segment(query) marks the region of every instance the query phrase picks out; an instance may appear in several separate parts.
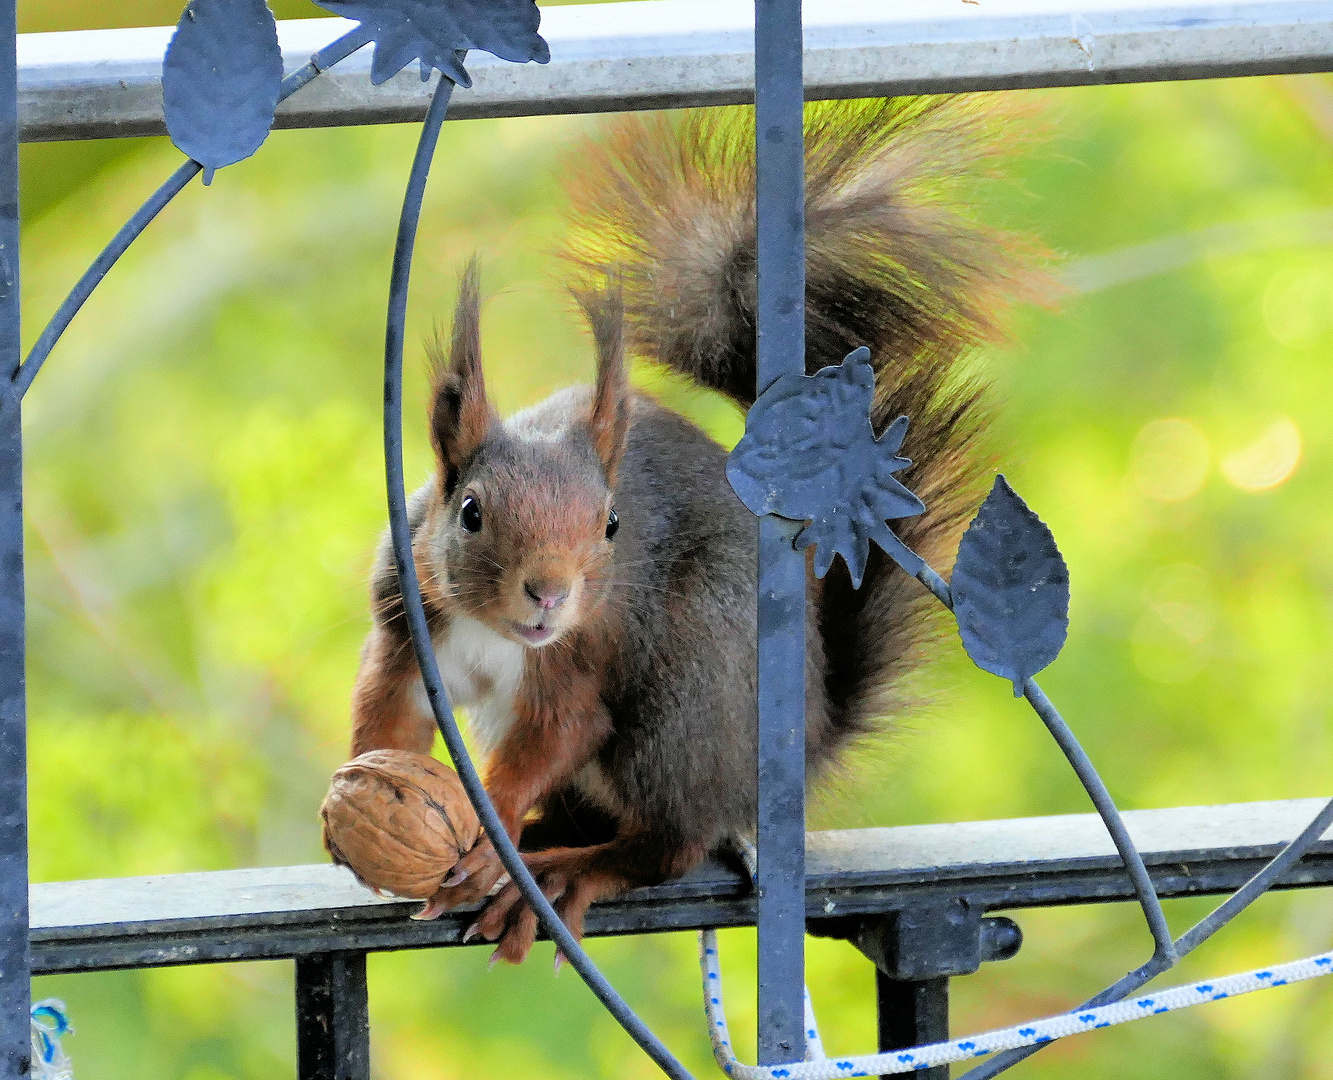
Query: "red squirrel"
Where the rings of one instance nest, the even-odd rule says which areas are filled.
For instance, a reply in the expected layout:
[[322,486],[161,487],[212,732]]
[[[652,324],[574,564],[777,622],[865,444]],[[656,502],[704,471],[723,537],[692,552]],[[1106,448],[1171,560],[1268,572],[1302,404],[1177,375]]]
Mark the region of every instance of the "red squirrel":
[[[577,938],[590,902],[682,874],[735,835],[752,835],[756,813],[756,520],[735,497],[725,477],[726,451],[690,421],[629,386],[626,350],[728,395],[744,410],[756,396],[753,118],[747,110],[709,110],[680,117],[627,117],[583,148],[571,170],[573,288],[592,330],[598,360],[595,386],[570,388],[502,422],[489,402],[483,378],[476,263],[464,273],[447,354],[438,358],[428,417],[438,470],[409,501],[414,557],[441,672],[452,703],[463,707],[485,760],[485,785],[511,838]],[[998,336],[998,316],[1022,275],[1013,243],[973,221],[948,195],[996,145],[986,107],[975,100],[936,98],[814,106],[807,113],[807,372],[837,363],[858,346],[869,346],[879,381],[872,418],[877,432],[900,413],[910,417],[904,482],[925,500],[926,514],[894,523],[903,541],[945,568],[978,496],[981,389],[963,368],[977,345]],[[807,625],[807,762],[812,780],[824,773],[851,741],[910,704],[903,682],[933,631],[924,590],[875,550],[858,591],[840,561],[822,581],[810,574]],[[430,752],[435,730],[410,644],[387,539],[373,576],[373,623],[354,691],[352,754],[386,748]],[[496,956],[519,963],[535,941],[537,921],[512,884],[504,883],[467,932],[499,943]],[[485,900],[504,875],[492,847],[484,841],[448,877],[421,917]]]

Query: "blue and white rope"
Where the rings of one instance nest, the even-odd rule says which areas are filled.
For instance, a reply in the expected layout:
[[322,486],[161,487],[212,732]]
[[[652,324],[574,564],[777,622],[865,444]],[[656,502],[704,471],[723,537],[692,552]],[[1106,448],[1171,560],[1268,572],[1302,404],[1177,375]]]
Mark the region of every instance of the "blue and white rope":
[[[838,1058],[808,1057],[804,1062],[772,1066],[753,1066],[740,1063],[732,1050],[724,1010],[716,932],[709,930],[700,932],[700,962],[704,985],[705,1010],[716,1061],[732,1080],[818,1080],[898,1074],[983,1056],[1003,1050],[1039,1044],[1072,1035],[1272,987],[1308,980],[1333,973],[1333,952],[1241,974],[1175,987],[1095,1008],[1080,1010],[966,1038],[878,1054]],[[816,1032],[807,988],[806,999],[807,1032]]]
[[47,999],[33,1005],[31,1011],[31,1080],[73,1080],[72,1066],[60,1043],[60,1039],[73,1031],[66,1014],[64,1002],[54,999]]

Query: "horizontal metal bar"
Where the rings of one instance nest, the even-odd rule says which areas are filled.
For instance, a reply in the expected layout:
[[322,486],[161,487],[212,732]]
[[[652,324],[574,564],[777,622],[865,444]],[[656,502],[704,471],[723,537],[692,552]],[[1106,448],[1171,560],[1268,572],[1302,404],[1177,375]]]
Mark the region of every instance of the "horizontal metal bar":
[[[1333,68],[1333,0],[1082,0],[902,0],[819,0],[805,13],[805,93],[811,99],[1319,71]],[[474,52],[467,60],[476,85],[455,95],[450,118],[597,112],[753,101],[753,9],[750,0],[640,0],[634,2],[545,8],[542,29],[551,46],[551,63],[514,65]],[[26,142],[162,134],[161,62],[170,27],[22,35],[19,40],[21,138]],[[278,110],[279,127],[331,126],[420,120],[433,90],[410,68],[379,88],[370,85],[367,48],[307,86]],[[280,22],[280,36],[288,72],[349,28],[347,21],[330,18]]]
[[[31,891],[33,968],[38,973],[297,957],[338,950],[380,951],[458,945],[472,915],[462,911],[427,924],[405,918],[418,905],[377,899],[340,867],[306,866],[33,885]],[[1100,820],[1094,814],[808,834],[806,917],[817,920],[890,912],[962,897],[982,911],[1133,899],[1132,887]],[[1315,816],[1323,799],[1127,812],[1126,822],[1163,897],[1226,893],[1240,886]],[[726,867],[710,862],[680,880],[593,906],[588,919],[589,935],[609,935],[754,924],[755,908],[746,877]],[[1279,887],[1333,885],[1332,830]]]

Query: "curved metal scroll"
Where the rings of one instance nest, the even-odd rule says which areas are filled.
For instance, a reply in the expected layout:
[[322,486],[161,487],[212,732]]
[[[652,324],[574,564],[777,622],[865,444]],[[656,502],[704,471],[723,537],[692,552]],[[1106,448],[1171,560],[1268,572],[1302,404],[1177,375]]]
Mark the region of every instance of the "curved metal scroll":
[[[1077,1008],[1092,1008],[1121,1000],[1170,968],[1222,928],[1284,875],[1333,823],[1332,799],[1306,828],[1246,884],[1178,939],[1172,936],[1148,871],[1106,786],[1075,735],[1033,677],[1055,659],[1064,643],[1068,623],[1069,575],[1051,532],[1000,476],[961,541],[952,587],[879,520],[853,523],[844,505],[893,506],[897,517],[913,516],[916,497],[889,475],[911,462],[896,456],[906,436],[907,418],[898,418],[878,441],[864,438],[874,386],[868,350],[858,348],[838,367],[778,380],[755,404],[747,430],[728,464],[728,474],[738,495],[752,511],[811,519],[806,542],[829,545],[816,553],[815,566],[826,572],[836,554],[842,554],[858,587],[870,538],[956,616],[964,649],[978,666],[1012,682],[1017,696],[1024,696],[1059,745],[1101,817],[1123,861],[1155,943],[1152,958]],[[1002,1052],[964,1074],[964,1080],[987,1080],[1043,1048],[1040,1044]],[[842,513],[840,528],[828,527]]]
[[[463,61],[467,47],[478,47],[514,61],[549,59],[549,50],[537,31],[539,12],[531,0],[460,0],[433,8],[430,20],[415,18],[411,0],[367,0],[327,3],[362,21],[274,88],[267,84],[262,61],[273,61],[272,18],[263,5],[226,5],[220,0],[197,0],[201,9],[187,8],[173,43],[165,81],[171,83],[168,121],[174,139],[202,160],[188,159],[131,217],[74,286],[11,379],[17,397],[25,392],[67,327],[116,262],[162,210],[199,174],[239,160],[258,149],[271,125],[273,107],[345,57],[375,40],[375,82],[383,81],[415,57],[421,61],[423,81],[434,67],[441,70],[412,166],[396,242],[386,329],[384,421],[385,460],[391,535],[408,624],[432,710],[462,782],[504,866],[545,929],[596,996],[650,1058],[675,1080],[691,1080],[691,1076],[607,982],[546,900],[499,821],[464,744],[443,689],[430,640],[411,554],[403,478],[401,414],[403,337],[411,259],[430,164],[456,80],[469,83]],[[240,98],[240,116],[222,115],[210,97]],[[256,63],[230,64],[229,45]],[[239,33],[254,38],[245,42],[223,41]],[[188,86],[196,76],[208,85]]]
[[[164,208],[203,170],[206,184],[213,170],[246,157],[265,140],[275,107],[332,66],[373,41],[372,82],[384,82],[414,58],[420,61],[424,82],[433,66],[454,82],[471,85],[460,52],[475,47],[515,62],[549,60],[549,47],[537,32],[541,14],[532,0],[459,0],[431,6],[426,18],[415,0],[333,0],[320,6],[358,20],[358,25],[313,55],[308,63],[270,89],[263,69],[272,67],[276,33],[271,15],[263,3],[196,0],[182,16],[163,69],[167,123],[174,141],[183,151],[200,155],[185,162],[153,193],[104,248],[58,308],[11,379],[17,394],[23,396],[68,326],[113,266]],[[221,98],[233,107],[229,113],[218,106]],[[242,62],[226,65],[218,60],[230,57]]]
[[527,868],[500,821],[465,746],[441,680],[422,601],[411,548],[402,459],[402,365],[405,315],[412,256],[423,194],[438,136],[453,88],[451,80],[441,78],[423,128],[406,193],[394,254],[386,332],[384,398],[384,445],[391,535],[400,589],[412,642],[431,708],[459,776],[504,867],[545,930],[599,1000],[641,1048],[669,1076],[681,1080],[692,1077],[612,987],[565,926]]
[[[951,612],[956,605],[950,587],[895,535],[884,520],[919,515],[926,507],[892,475],[911,463],[897,454],[907,434],[908,419],[900,416],[877,441],[870,423],[875,379],[867,348],[851,352],[842,364],[815,374],[783,376],[759,397],[747,418],[747,432],[728,461],[728,477],[741,500],[755,513],[776,513],[812,521],[797,542],[819,543],[814,563],[827,571],[836,553],[842,555],[858,588],[872,539],[911,576],[920,578]],[[1157,956],[1172,956],[1171,934],[1149,876],[1113,800],[1072,731],[1029,677],[1051,661],[1063,642],[1068,600],[1068,575],[1051,535],[1001,478],[972,525],[988,537],[1005,530],[1010,538],[994,550],[979,541],[960,550],[960,567],[971,567],[976,601],[966,613],[971,630],[963,634],[970,656],[987,670],[1000,671],[1021,689],[1065,753],[1105,824],[1126,867],[1154,939]],[[1028,619],[1004,618],[1001,613],[1014,610],[1015,594],[1032,610]],[[1039,560],[1019,560],[1024,570],[1018,572],[1010,555],[1040,548]],[[983,664],[973,650],[983,636],[995,645]],[[998,650],[1021,655],[999,666]],[[1040,564],[1048,571],[1029,580],[1025,576]],[[886,511],[878,520],[861,520],[868,512]],[[1023,636],[1038,644],[1024,649]],[[1045,661],[1030,668],[1039,652]]]
[[[157,216],[205,167],[191,158],[181,165],[121,228],[85,272],[49,321],[22,364],[12,376],[15,391],[20,397],[24,395],[53,349],[78,312],[119,259]],[[369,32],[358,26],[313,55],[307,64],[284,79],[278,101],[285,100],[330,67],[370,42]]]

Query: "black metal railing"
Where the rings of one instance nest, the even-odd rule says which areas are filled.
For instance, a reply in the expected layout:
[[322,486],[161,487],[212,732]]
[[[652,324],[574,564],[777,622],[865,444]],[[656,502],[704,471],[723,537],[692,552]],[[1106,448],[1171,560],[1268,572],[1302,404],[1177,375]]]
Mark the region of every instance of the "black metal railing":
[[[0,764],[0,923],[0,1067],[7,1078],[28,1075],[31,1003],[28,910],[27,749],[22,429],[21,424],[22,391],[10,380],[0,379]],[[16,3],[0,2],[0,148],[0,369],[16,373],[22,355],[20,333],[18,122],[17,104]]]
[[[803,888],[805,861],[806,558],[793,544],[802,524],[770,513],[760,518],[758,558],[758,777],[757,870],[759,947],[758,962],[758,1052],[761,1065],[800,1060],[805,1054]],[[801,0],[755,0],[756,193],[757,211],[757,396],[787,375],[805,376],[804,104]]]
[[[26,1076],[33,943],[39,972],[286,956],[295,958],[301,1077],[365,1078],[370,1074],[364,955],[370,950],[457,944],[458,919],[408,926],[395,906],[353,902],[325,909],[280,907],[211,919],[205,909],[186,916],[59,924],[63,937],[29,925],[26,833],[21,399],[84,302],[149,223],[186,185],[254,152],[268,134],[277,104],[363,46],[374,44],[373,80],[384,81],[410,57],[438,75],[408,182],[395,250],[386,332],[384,422],[390,525],[407,618],[430,704],[460,776],[507,870],[551,937],[604,1005],[669,1076],[690,1075],[617,994],[565,928],[501,828],[457,728],[436,665],[410,553],[402,468],[402,355],[408,279],[424,187],[455,84],[467,85],[466,51],[481,48],[513,61],[542,60],[546,50],[531,0],[437,1],[451,18],[408,17],[405,0],[363,0],[349,10],[366,19],[283,80],[275,28],[261,0],[193,0],[167,60],[164,81],[168,129],[190,157],[126,224],[80,280],[20,364],[17,199],[18,97],[16,52],[7,44],[1,76],[0,339],[11,376],[0,394],[0,756],[0,1067],[6,1077]],[[873,960],[879,973],[881,1049],[896,1049],[947,1036],[947,980],[1017,949],[1017,929],[988,912],[1028,905],[1133,897],[1142,907],[1155,946],[1149,960],[1091,1001],[1115,1001],[1166,970],[1275,884],[1324,884],[1333,879],[1328,853],[1316,847],[1333,817],[1332,801],[1266,842],[1190,860],[1191,872],[1176,875],[1170,859],[1146,859],[1072,731],[1032,679],[1058,653],[1067,619],[1068,579],[1050,533],[1000,479],[978,518],[999,547],[965,540],[953,588],[900,543],[880,513],[871,538],[959,618],[964,644],[980,665],[1010,680],[1055,738],[1090,796],[1115,853],[1080,853],[1050,877],[1040,875],[1040,858],[1022,859],[1000,893],[1004,863],[897,875],[884,858],[823,881],[807,867],[805,823],[805,556],[794,543],[815,514],[747,502],[759,516],[759,797],[757,894],[744,879],[712,867],[683,881],[601,906],[588,930],[620,933],[757,923],[759,939],[759,1055],[764,1065],[803,1058],[804,937],[807,931],[848,939]],[[805,390],[804,253],[803,53],[800,0],[756,0],[754,41],[758,204],[758,395],[792,399]],[[1162,895],[1231,892],[1225,903],[1186,934],[1173,940],[1161,908]],[[999,1053],[967,1075],[990,1077],[1038,1048]],[[0,0],[3,40],[16,41],[15,0]],[[883,436],[882,452],[895,455],[908,429],[904,419]],[[760,441],[774,434],[754,419],[746,437]],[[223,114],[219,102],[240,97],[245,107]],[[920,502],[901,488],[905,517]],[[235,94],[216,93],[229,78]],[[827,569],[832,549],[815,560]]]
[[[810,833],[802,905],[810,933],[849,941],[875,965],[881,1050],[899,1049],[948,1036],[948,984],[1016,951],[1020,938],[1007,916],[1035,907],[1134,901],[1134,887],[1096,814],[1065,817]],[[277,959],[296,960],[300,1080],[367,1080],[365,960],[366,953],[459,947],[474,913],[462,910],[425,924],[407,919],[415,904],[376,899],[339,867],[322,865],[36,885],[33,890],[32,962],[35,975]],[[1165,898],[1228,894],[1239,888],[1276,855],[1320,806],[1320,799],[1126,813],[1157,894]],[[586,926],[590,937],[754,926],[759,905],[743,870],[714,861],[675,881],[593,906]],[[1319,843],[1278,881],[1280,889],[1333,885],[1332,840]]]

